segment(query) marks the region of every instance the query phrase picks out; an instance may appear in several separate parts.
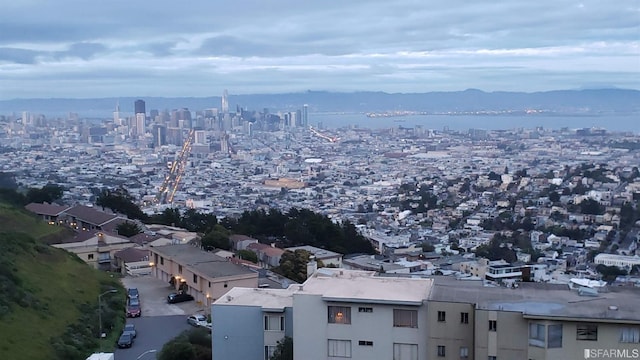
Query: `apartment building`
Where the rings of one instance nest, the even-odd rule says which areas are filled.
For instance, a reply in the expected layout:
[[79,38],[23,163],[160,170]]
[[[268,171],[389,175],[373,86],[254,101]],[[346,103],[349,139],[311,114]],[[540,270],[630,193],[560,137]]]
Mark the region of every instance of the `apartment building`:
[[112,262],[114,262],[115,254],[125,249],[131,248],[138,245],[125,237],[115,235],[111,235],[105,232],[92,230],[93,231],[85,231],[77,233],[74,237],[67,239],[60,243],[52,244],[53,247],[59,248],[74,253],[85,262],[94,268],[107,271],[112,269]]
[[[374,272],[339,269],[319,269],[303,284],[292,285],[287,289],[236,289],[213,304],[212,314],[216,329],[213,333],[213,359],[268,359],[277,337],[293,336],[294,359],[388,359],[401,360],[520,359],[543,360],[584,358],[584,353],[603,349],[613,349],[630,355],[640,350],[640,314],[636,310],[640,289],[616,287],[604,293],[586,295],[561,284],[522,283],[516,288],[490,285],[485,281],[458,280],[454,277],[412,278],[394,274],[379,276]],[[281,316],[272,320],[270,315]]]
[[156,277],[173,285],[177,291],[183,291],[192,295],[196,301],[207,306],[221,297],[234,287],[256,288],[258,284],[258,273],[227,259],[188,244],[177,244],[179,245],[149,246],[150,256],[152,264],[152,274]]

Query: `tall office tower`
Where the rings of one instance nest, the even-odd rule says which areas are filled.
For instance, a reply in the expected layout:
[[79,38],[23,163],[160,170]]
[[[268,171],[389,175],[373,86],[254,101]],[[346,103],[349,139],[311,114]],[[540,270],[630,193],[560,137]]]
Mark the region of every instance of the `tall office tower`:
[[221,152],[224,153],[228,153],[229,151],[229,145],[228,140],[229,142],[229,137],[227,134],[223,134],[225,135],[222,135],[220,140],[221,144]]
[[305,127],[309,126],[308,125],[308,105],[306,104],[303,105],[302,116],[302,125]]
[[229,110],[228,95],[228,93],[226,89],[223,92],[222,98],[221,109],[223,114],[227,114]]
[[201,145],[206,144],[206,134],[204,130],[198,130],[194,132],[195,144],[199,144]]
[[139,113],[146,114],[145,101],[143,100],[136,100],[134,104],[134,109],[135,109],[134,113],[137,114]]
[[167,131],[166,126],[157,124],[153,126],[153,135],[154,143],[155,147],[159,147],[163,145],[166,145],[167,141],[166,140],[166,135]]
[[302,111],[300,110],[296,110],[295,115],[296,122],[296,126],[299,127],[305,125],[303,124]]
[[146,124],[145,123],[146,117],[144,113],[136,113],[135,116],[135,134],[139,137],[143,137],[145,133]]
[[113,118],[114,124],[120,124],[120,111],[119,102],[117,102],[116,105],[115,110],[113,113]]

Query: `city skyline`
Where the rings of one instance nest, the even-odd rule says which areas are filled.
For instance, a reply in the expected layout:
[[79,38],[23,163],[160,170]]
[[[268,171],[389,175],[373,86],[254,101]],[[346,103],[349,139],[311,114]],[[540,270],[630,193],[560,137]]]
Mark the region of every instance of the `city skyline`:
[[235,94],[301,92],[306,90],[411,92],[452,91],[476,88],[488,91],[536,91],[610,87],[640,89],[640,43],[637,36],[640,30],[640,8],[633,0],[602,4],[595,1],[569,2],[513,2],[508,5],[486,3],[470,5],[462,1],[427,3],[409,1],[393,2],[304,3],[282,0],[265,4],[251,1],[229,4],[216,4],[198,1],[186,5],[160,1],[154,7],[121,1],[90,5],[70,0],[55,3],[17,2],[6,4],[0,17],[0,30],[4,35],[0,43],[0,99],[29,98],[88,98],[118,96],[210,96],[226,89]]

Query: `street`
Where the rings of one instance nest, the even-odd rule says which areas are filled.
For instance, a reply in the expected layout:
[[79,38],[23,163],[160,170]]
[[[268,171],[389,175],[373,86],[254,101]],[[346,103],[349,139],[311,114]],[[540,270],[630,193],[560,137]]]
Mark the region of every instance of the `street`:
[[186,323],[186,316],[182,315],[175,315],[171,316],[155,316],[127,319],[127,323],[131,323],[135,324],[137,332],[137,336],[131,348],[123,349],[116,349],[115,354],[115,360],[135,360],[146,351],[151,350],[156,350],[156,353],[149,353],[143,356],[140,360],[145,360],[156,359],[156,355],[160,352],[164,344],[178,335],[183,331],[194,328]]
[[121,279],[123,284],[127,288],[137,288],[139,292],[142,311],[142,316],[138,318],[127,318],[126,322],[136,325],[137,335],[131,348],[115,349],[115,360],[135,360],[147,351],[156,349],[156,353],[149,352],[139,359],[146,360],[156,359],[164,344],[178,335],[183,331],[194,328],[186,323],[187,316],[196,313],[205,313],[205,308],[193,301],[176,304],[167,304],[166,295],[173,291],[168,284],[149,275],[136,277],[126,277]]

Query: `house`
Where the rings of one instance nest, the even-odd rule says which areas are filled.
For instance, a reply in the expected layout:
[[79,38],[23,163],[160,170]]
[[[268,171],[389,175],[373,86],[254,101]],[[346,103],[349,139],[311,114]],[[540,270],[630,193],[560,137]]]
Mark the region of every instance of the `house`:
[[226,292],[235,287],[258,287],[258,275],[255,271],[209,252],[188,244],[175,244],[177,245],[153,246],[148,247],[153,265],[152,275],[172,285],[176,291],[183,291],[193,296],[197,302],[208,305],[223,296]]
[[137,276],[150,274],[152,269],[152,264],[150,261],[149,250],[136,247],[130,247],[116,252],[113,257],[112,268],[114,271],[119,272],[124,275]]
[[60,243],[50,244],[54,247],[66,250],[74,253],[81,259],[90,265],[101,270],[111,270],[115,254],[119,251],[128,248],[136,246],[136,244],[132,242],[128,238],[95,230],[80,232],[72,238],[67,239]]
[[229,236],[229,240],[232,246],[232,249],[236,251],[242,250],[246,249],[249,244],[259,243],[258,242],[258,240],[245,235],[233,234]]
[[77,230],[81,230],[85,231],[92,230],[103,230],[111,223],[118,219],[122,221],[126,219],[114,214],[109,214],[91,207],[82,205],[76,205],[64,211],[64,222],[69,226]]
[[52,225],[62,223],[61,216],[71,207],[53,204],[45,203],[30,203],[24,207],[29,211],[35,214]]
[[253,252],[257,255],[260,265],[268,268],[278,266],[283,253],[286,252],[282,249],[278,248],[273,245],[268,245],[260,243],[250,243],[245,249]]
[[308,252],[313,256],[314,256],[316,261],[319,260],[324,264],[324,266],[342,267],[342,261],[343,255],[339,253],[315,247],[313,246],[306,245],[300,246],[286,248],[285,250],[294,252],[296,250],[304,250]]

